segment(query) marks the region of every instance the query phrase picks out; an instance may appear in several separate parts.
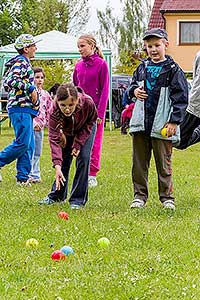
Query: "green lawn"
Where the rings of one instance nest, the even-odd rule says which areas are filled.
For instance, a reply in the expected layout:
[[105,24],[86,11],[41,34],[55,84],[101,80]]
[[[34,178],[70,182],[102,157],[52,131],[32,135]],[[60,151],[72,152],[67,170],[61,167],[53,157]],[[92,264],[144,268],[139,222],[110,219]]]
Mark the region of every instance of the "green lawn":
[[[2,169],[3,181],[0,185],[0,212],[1,220],[0,243],[0,272],[1,276],[0,287],[0,300],[7,300],[44,300],[49,299],[54,300],[80,300],[84,299],[95,300],[136,300],[200,299],[200,218],[199,214],[200,200],[200,144],[183,151],[174,150],[173,163],[173,171],[174,193],[176,197],[176,209],[175,213],[163,211],[157,195],[157,180],[154,162],[152,161],[149,177],[149,189],[150,195],[147,207],[142,210],[130,210],[129,206],[133,197],[131,178],[131,136],[121,136],[120,131],[116,130],[111,132],[106,128],[105,133],[102,157],[102,168],[98,178],[99,186],[89,191],[89,200],[84,211],[71,211],[68,204],[45,207],[38,206],[37,202],[49,192],[54,177],[46,132],[43,153],[41,161],[43,182],[26,188],[16,187],[15,170],[15,162]],[[65,245],[69,245],[75,250],[75,255],[58,262],[51,260],[51,253]],[[0,138],[0,150],[13,139],[12,129],[4,123]],[[107,237],[110,241],[110,245],[107,249],[99,248],[97,242],[100,237]],[[30,238],[36,238],[40,244],[37,249],[26,248],[26,241]],[[58,218],[57,213],[62,210],[69,212],[69,221]]]

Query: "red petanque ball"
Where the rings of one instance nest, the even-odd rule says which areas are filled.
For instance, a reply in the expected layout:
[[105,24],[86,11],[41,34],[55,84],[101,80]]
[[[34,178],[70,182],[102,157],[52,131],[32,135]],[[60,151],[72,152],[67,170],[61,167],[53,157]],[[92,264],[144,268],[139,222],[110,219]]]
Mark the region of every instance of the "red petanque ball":
[[51,255],[52,260],[65,260],[66,256],[65,255],[62,251],[58,250],[55,250]]
[[64,212],[65,211],[61,211],[58,213],[58,217],[63,219],[68,220],[69,218],[69,217],[68,213]]

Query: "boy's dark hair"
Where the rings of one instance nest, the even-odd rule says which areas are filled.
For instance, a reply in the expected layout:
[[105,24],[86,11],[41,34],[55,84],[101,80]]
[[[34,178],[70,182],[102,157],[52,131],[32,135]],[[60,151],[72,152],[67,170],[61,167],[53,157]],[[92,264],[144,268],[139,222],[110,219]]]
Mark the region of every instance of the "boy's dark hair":
[[25,54],[24,53],[24,49],[21,49],[16,51],[21,55]]
[[33,67],[34,74],[42,72],[42,73],[45,78],[45,73],[43,68],[41,67]]
[[78,98],[78,91],[76,87],[71,83],[67,83],[65,84],[61,84],[57,90],[56,95],[58,101],[61,101],[67,99],[68,97],[72,97],[76,99]]

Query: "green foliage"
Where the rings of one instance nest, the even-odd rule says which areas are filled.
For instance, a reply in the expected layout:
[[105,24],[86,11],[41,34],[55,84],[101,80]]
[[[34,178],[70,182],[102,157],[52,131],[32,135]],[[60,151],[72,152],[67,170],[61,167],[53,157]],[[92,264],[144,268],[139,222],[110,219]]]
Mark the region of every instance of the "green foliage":
[[[200,228],[199,205],[200,143],[183,151],[174,150],[173,159],[173,183],[177,209],[174,213],[161,210],[162,206],[158,199],[157,186],[157,176],[154,163],[152,159],[149,175],[149,196],[147,207],[141,210],[130,210],[129,206],[133,198],[131,175],[131,161],[132,153],[130,136],[121,136],[119,129],[109,133],[106,127],[105,132],[101,164],[101,170],[98,176],[98,187],[89,190],[89,200],[84,211],[71,211],[68,203],[61,205],[55,205],[48,207],[39,206],[37,202],[49,192],[55,175],[51,163],[47,134],[45,130],[43,153],[41,159],[42,183],[33,185],[29,188],[25,188],[16,186],[15,172],[15,162],[1,169],[3,180],[0,184],[1,195],[0,200],[1,229],[0,233],[1,271],[0,292],[1,300],[95,300],[170,300],[200,300],[199,260],[200,254],[199,240]],[[69,245],[75,250],[75,255],[68,258],[64,261],[56,262],[51,260],[51,253],[65,245]],[[0,150],[13,140],[12,129],[4,122],[0,143]],[[40,244],[37,249],[26,248],[25,243],[28,238],[36,238]],[[99,248],[97,242],[100,237],[107,237],[110,241],[110,246],[106,249]],[[59,219],[57,215],[61,210],[69,213],[69,221]],[[74,173],[74,161],[72,167],[71,178]]]
[[134,70],[137,65],[139,61],[134,54],[139,52],[139,56],[143,56],[142,50],[143,46],[142,36],[147,27],[148,21],[150,14],[150,6],[148,0],[121,0],[122,6],[123,16],[121,21],[118,17],[113,17],[113,11],[108,3],[105,12],[97,10],[97,14],[100,24],[100,30],[99,34],[103,45],[107,47],[116,49],[117,63],[116,68],[122,73],[130,74]]
[[56,82],[61,84],[62,83],[71,82],[72,80],[72,74],[74,67],[74,61],[72,60],[50,60],[46,61],[42,60],[41,61],[37,60],[36,61],[32,61],[32,66],[39,66],[43,68],[45,72],[45,80],[44,87],[47,91]]
[[18,30],[19,24],[18,20],[16,20],[15,15],[15,4],[14,6],[15,1],[9,0],[1,0],[0,3],[0,46],[3,45],[9,44],[10,43],[15,39],[18,34]]
[[83,29],[87,21],[89,11],[88,0],[42,0],[3,0],[0,4],[1,11],[0,12],[0,45],[5,45],[14,41],[16,37],[22,33],[29,33],[35,35],[54,30],[58,30],[67,33],[76,33]]
[[121,50],[119,56],[120,58],[114,69],[114,73],[119,74],[127,74],[132,75],[135,70],[140,63],[142,58],[143,58],[147,55],[143,52],[135,51],[135,52],[128,50]]

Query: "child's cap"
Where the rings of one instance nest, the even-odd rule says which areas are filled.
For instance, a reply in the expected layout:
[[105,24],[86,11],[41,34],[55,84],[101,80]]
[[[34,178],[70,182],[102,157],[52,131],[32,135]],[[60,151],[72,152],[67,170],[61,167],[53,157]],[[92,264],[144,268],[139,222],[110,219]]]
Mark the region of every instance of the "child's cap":
[[20,50],[26,47],[32,46],[33,45],[42,40],[35,40],[33,36],[30,34],[21,34],[16,40],[14,46],[17,49],[15,50]]
[[151,38],[152,37],[164,38],[164,39],[168,40],[168,35],[166,31],[166,30],[159,28],[153,28],[145,32],[143,39],[143,40],[147,40]]

